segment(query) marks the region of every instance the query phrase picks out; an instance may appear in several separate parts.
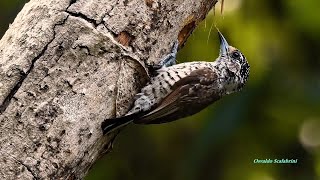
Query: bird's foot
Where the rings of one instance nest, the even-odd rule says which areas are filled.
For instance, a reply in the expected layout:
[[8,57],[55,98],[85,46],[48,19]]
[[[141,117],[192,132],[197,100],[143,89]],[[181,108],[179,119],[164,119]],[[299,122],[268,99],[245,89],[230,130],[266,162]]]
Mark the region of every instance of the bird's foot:
[[178,49],[179,43],[179,42],[180,41],[176,40],[172,47],[172,48],[171,52],[161,59],[159,63],[155,65],[150,65],[151,70],[155,71],[162,68],[163,67],[168,67],[176,64],[176,57]]

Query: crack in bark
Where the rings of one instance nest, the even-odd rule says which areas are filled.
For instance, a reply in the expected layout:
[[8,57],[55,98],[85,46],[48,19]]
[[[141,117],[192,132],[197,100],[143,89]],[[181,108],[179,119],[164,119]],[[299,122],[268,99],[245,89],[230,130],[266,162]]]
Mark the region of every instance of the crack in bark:
[[19,88],[20,88],[23,81],[25,79],[26,73],[23,73],[21,70],[21,75],[19,81],[17,83],[6,97],[3,102],[0,106],[0,115],[5,111],[9,104],[11,100]]
[[66,12],[68,8],[77,2],[77,0],[70,0],[70,2],[67,8],[66,7]]
[[80,12],[73,12],[68,10],[68,7],[67,10],[65,12],[69,14],[71,16],[80,18],[88,22],[93,25],[96,30],[99,25],[103,25],[108,31],[108,32],[112,34],[113,38],[117,35],[117,34],[110,29],[106,26],[105,25],[103,19],[102,19],[100,23],[98,19],[98,21],[94,19],[90,18],[84,14]]
[[6,110],[9,105],[11,101],[11,100],[19,89],[24,81],[32,70],[33,70],[34,66],[34,65],[37,61],[39,59],[44,55],[47,50],[49,45],[53,42],[56,36],[55,28],[59,25],[63,25],[65,23],[69,16],[67,16],[62,22],[58,23],[53,26],[53,37],[45,46],[42,50],[36,57],[32,59],[29,69],[24,73],[25,72],[21,72],[21,75],[19,80],[18,81],[11,90],[9,94],[7,95],[2,104],[0,104],[0,115]]
[[72,12],[68,10],[65,11],[72,16],[77,17],[78,17],[85,20],[90,23],[93,24],[95,28],[99,25],[101,25],[97,23],[95,19],[92,19],[83,14],[84,13],[78,12]]
[[9,157],[13,159],[13,160],[17,162],[26,168],[29,173],[30,171],[30,174],[34,177],[32,178],[36,180],[40,179],[37,175],[37,174],[33,172],[29,166],[25,164],[20,160],[19,160],[13,156],[5,152],[1,152],[0,150],[0,153],[4,155],[5,154]]
[[21,161],[14,158],[17,162],[26,168],[28,172],[30,172],[33,177],[33,179],[37,180],[40,179],[37,175],[36,173],[31,170],[30,166],[29,166],[25,164]]
[[114,36],[118,35],[103,24],[106,23],[102,20],[106,17],[106,15],[109,15],[109,13],[113,10],[115,6],[119,4],[119,1],[117,1],[116,5],[112,7],[112,9],[105,13],[107,14],[103,16],[102,15],[102,19],[98,20],[98,21],[94,19],[90,18],[84,14],[80,12],[73,12],[69,10],[68,10],[71,6],[73,4],[77,2],[77,0],[70,0],[70,4],[69,5],[66,9],[65,12],[67,13],[71,16],[76,17],[83,19],[92,24],[96,28],[100,25],[104,25],[105,28]]

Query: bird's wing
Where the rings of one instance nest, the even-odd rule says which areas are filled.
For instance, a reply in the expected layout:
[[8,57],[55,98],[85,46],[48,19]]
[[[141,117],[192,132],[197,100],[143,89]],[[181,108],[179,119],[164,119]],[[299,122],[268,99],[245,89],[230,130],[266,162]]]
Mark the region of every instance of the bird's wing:
[[209,85],[213,83],[218,77],[216,73],[212,69],[208,68],[203,68],[192,71],[188,76],[183,78],[178,81],[173,85],[172,92],[161,101],[160,104],[140,118],[133,121],[136,123],[141,124],[149,124],[166,122],[167,121],[157,121],[160,119],[168,116],[177,112],[181,109],[181,103],[183,104],[186,99],[191,104],[194,98],[195,100],[197,95],[192,93],[190,90],[192,88],[196,85]]

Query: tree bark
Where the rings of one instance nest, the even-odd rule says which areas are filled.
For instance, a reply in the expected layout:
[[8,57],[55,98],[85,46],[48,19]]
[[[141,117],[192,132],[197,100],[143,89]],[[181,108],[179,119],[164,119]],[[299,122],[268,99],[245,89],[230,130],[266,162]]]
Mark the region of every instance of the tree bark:
[[116,135],[103,136],[100,125],[104,119],[124,115],[132,105],[133,97],[148,80],[145,64],[157,64],[160,58],[169,52],[176,39],[182,44],[200,21],[204,19],[209,10],[213,7],[217,0],[171,0],[165,1],[151,0],[31,0],[23,8],[0,42],[0,179],[82,179],[96,159],[111,148],[112,140]]

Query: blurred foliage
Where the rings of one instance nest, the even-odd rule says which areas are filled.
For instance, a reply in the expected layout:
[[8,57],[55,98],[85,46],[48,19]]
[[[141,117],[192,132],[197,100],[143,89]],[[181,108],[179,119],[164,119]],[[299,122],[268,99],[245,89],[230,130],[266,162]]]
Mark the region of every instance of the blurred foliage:
[[[314,0],[270,0],[266,1],[246,0],[225,0],[223,13],[221,16],[218,3],[215,12],[211,12],[207,18],[202,22],[188,40],[185,46],[178,53],[178,62],[201,60],[212,61],[217,57],[219,43],[215,28],[212,28],[212,23],[216,23],[220,30],[231,44],[239,48],[245,54],[251,65],[251,72],[249,82],[244,91],[226,97],[194,116],[178,121],[166,124],[144,126],[132,125],[127,127],[116,139],[113,152],[101,158],[90,171],[87,180],[117,179],[139,179],[158,180],[162,179],[185,180],[208,179],[238,180],[311,179],[320,179],[320,70],[320,15],[318,10],[320,6],[320,1]],[[16,0],[5,0],[0,2],[1,35],[8,28],[8,24],[13,21],[16,14],[26,1]],[[297,164],[253,164],[254,159],[273,159],[275,158],[299,159]]]

